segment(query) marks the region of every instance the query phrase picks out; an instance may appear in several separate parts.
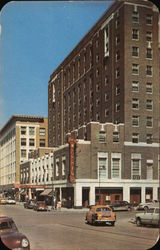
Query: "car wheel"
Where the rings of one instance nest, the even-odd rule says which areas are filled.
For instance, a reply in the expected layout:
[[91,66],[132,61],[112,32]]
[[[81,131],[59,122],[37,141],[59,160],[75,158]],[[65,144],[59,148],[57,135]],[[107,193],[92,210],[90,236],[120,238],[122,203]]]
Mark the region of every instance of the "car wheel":
[[141,226],[142,224],[141,223],[141,219],[139,218],[137,218],[136,222],[137,226]]
[[115,226],[115,222],[111,222],[111,226]]
[[145,206],[144,209],[146,212],[148,210],[148,206]]

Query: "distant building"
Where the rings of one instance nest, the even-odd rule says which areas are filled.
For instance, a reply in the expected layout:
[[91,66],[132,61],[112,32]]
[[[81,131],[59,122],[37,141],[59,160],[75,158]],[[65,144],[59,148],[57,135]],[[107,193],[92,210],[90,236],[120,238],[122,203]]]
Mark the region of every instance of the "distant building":
[[[159,109],[160,77],[159,56],[160,40],[159,13],[156,7],[149,1],[137,0],[130,0],[126,1],[116,1],[107,11],[51,75],[48,88],[48,113],[49,147],[60,147],[64,145],[64,149],[57,149],[54,154],[54,166],[55,186],[62,196],[72,199],[75,207],[79,207],[100,202],[104,204],[121,200],[126,200],[137,203],[148,200],[160,198],[159,179],[160,172],[159,137]],[[67,144],[72,138],[76,142]]]
[[11,118],[0,131],[0,184],[1,190],[7,190],[18,187],[20,183],[20,164],[28,159],[28,153],[39,147],[43,147],[48,146],[48,119],[40,116],[31,116],[17,115],[13,115]]

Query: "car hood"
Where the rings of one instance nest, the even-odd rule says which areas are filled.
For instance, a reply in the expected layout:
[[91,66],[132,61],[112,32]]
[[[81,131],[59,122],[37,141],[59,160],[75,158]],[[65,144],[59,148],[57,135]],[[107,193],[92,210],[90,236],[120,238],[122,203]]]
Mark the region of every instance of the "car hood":
[[18,232],[9,232],[2,234],[1,235],[1,239],[4,245],[5,245],[9,248],[11,249],[16,248],[20,248],[21,246],[22,239],[26,239],[28,240],[25,235],[22,234]]

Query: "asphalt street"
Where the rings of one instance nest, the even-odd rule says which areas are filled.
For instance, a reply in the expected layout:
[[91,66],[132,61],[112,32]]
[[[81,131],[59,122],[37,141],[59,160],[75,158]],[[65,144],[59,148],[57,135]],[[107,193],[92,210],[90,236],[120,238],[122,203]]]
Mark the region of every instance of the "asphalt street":
[[155,243],[159,234],[159,229],[151,227],[138,227],[134,224],[130,222],[130,219],[134,217],[136,211],[118,212],[116,214],[118,218],[114,227],[108,225],[102,226],[93,226],[85,223],[85,217],[86,211],[80,210],[76,211],[71,209],[61,211],[37,212],[32,210],[24,209],[22,205],[17,204],[15,205],[0,205],[0,214],[4,214],[12,217],[16,223],[20,232],[22,232],[29,238],[31,246],[31,250],[108,250],[114,249],[119,250],[145,250],[151,248]]

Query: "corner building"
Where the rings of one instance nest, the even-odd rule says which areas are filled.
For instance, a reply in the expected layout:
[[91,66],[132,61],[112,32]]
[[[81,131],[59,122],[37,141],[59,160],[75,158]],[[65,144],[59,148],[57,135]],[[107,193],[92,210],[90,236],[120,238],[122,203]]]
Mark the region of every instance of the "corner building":
[[[71,198],[75,207],[79,207],[98,203],[106,204],[118,200],[126,200],[132,203],[137,203],[160,198],[159,180],[160,170],[159,137],[159,90],[160,76],[159,57],[160,39],[159,14],[158,9],[150,2],[141,0],[116,1],[105,13],[53,73],[50,77],[48,89],[48,113],[49,147],[57,147],[54,155],[55,177],[55,187],[62,198]],[[68,139],[72,137],[75,141],[73,155],[71,153],[71,146]],[[75,176],[70,181],[71,173]]]

